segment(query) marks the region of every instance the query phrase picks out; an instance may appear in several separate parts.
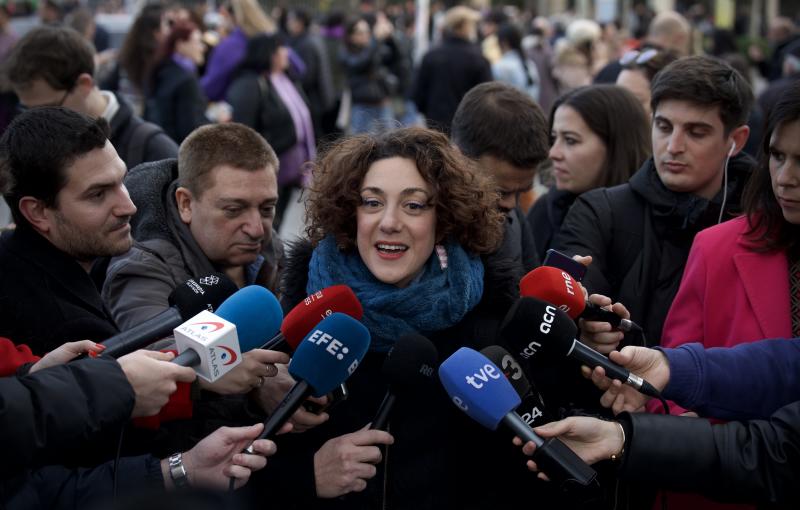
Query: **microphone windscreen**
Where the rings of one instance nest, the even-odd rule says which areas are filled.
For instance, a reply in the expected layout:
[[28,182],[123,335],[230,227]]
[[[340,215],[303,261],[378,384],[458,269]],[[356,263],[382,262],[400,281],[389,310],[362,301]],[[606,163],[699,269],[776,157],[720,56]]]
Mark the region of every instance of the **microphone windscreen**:
[[216,311],[217,315],[236,325],[238,339],[241,353],[247,352],[262,345],[278,331],[283,318],[282,310],[278,301],[272,292],[259,285],[251,285],[242,288],[222,303]]
[[541,266],[531,271],[520,280],[520,295],[524,297],[534,297],[552,304],[564,311],[573,319],[579,316],[585,308],[585,297],[577,281],[567,272],[557,268],[548,266]]
[[397,339],[384,361],[382,370],[384,378],[389,385],[393,393],[400,394],[404,392],[417,393],[430,388],[439,359],[437,349],[429,339],[421,335],[412,333],[404,335]]
[[363,315],[363,310],[360,302],[350,287],[343,285],[334,285],[316,292],[307,297],[287,314],[281,326],[281,331],[287,343],[294,350],[303,339],[321,320],[335,312],[340,312],[360,321]]
[[501,324],[500,334],[510,348],[512,354],[517,360],[543,356],[552,359],[560,359],[567,356],[578,333],[577,327],[572,319],[566,313],[547,302],[531,297],[523,297],[514,303]]
[[530,383],[525,375],[521,366],[507,350],[498,345],[491,345],[479,351],[493,363],[500,368],[515,390],[521,397],[527,395],[531,387]]
[[169,297],[169,304],[178,309],[183,320],[188,320],[204,310],[213,312],[228,298],[238,291],[237,286],[225,275],[221,273],[212,273],[203,277],[190,279],[177,287]]
[[520,404],[521,399],[499,368],[483,355],[470,348],[462,347],[443,362],[438,371],[441,382],[455,405],[484,427],[495,430],[503,418]]
[[366,353],[370,343],[370,335],[366,327],[357,320],[343,313],[335,312],[318,323],[297,347],[288,368],[290,374],[297,380],[305,380],[312,389],[312,396],[320,397],[332,391],[349,377],[356,369]]

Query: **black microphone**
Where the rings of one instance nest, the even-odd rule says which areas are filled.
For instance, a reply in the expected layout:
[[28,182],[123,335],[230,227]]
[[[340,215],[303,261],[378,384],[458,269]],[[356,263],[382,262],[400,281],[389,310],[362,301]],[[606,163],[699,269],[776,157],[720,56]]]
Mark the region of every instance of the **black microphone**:
[[536,388],[526,376],[523,368],[506,349],[498,345],[491,345],[479,351],[501,369],[521,399],[520,405],[516,408],[516,412],[529,427],[533,428],[555,420],[555,418],[548,412],[543,399]]
[[174,329],[192,317],[204,310],[213,311],[230,296],[238,290],[237,286],[226,276],[220,273],[214,273],[195,279],[191,279],[178,286],[169,297],[170,308],[126,331],[120,333],[102,342],[107,348],[102,351],[101,355],[117,358],[147,346],[158,340],[172,335]]
[[386,430],[386,426],[397,395],[417,394],[431,388],[438,363],[438,353],[436,348],[430,340],[420,334],[408,334],[399,338],[385,358],[382,369],[384,379],[388,382],[389,388],[371,424],[370,429]]
[[620,366],[576,339],[578,331],[576,325],[565,312],[548,303],[532,297],[523,297],[513,304],[501,326],[501,333],[513,348],[513,352],[522,359],[528,360],[541,356],[552,359],[570,357],[593,369],[598,366],[603,367],[607,377],[618,380],[651,397],[661,398],[660,393],[649,383],[637,375]]

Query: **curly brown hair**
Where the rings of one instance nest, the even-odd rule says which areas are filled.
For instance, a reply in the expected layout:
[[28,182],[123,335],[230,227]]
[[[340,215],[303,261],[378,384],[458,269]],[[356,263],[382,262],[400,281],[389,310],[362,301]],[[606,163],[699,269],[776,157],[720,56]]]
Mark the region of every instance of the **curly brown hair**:
[[503,235],[503,218],[497,206],[498,196],[490,180],[475,170],[471,161],[452,145],[444,134],[430,129],[413,127],[395,130],[378,136],[364,135],[353,137],[338,143],[318,158],[313,171],[313,179],[306,207],[308,223],[306,234],[315,246],[328,234],[334,235],[339,247],[344,250],[351,250],[355,248],[357,226],[356,217],[357,209],[361,202],[360,188],[364,178],[373,163],[386,158],[400,157],[412,160],[423,178],[433,191],[431,203],[436,207],[436,241],[451,240],[459,243],[465,250],[477,254],[490,253],[498,247]]

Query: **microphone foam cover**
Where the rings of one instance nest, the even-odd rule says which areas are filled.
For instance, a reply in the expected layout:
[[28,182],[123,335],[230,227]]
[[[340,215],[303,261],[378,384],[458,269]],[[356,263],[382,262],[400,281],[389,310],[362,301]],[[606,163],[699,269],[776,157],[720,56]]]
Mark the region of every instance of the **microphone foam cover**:
[[287,343],[295,349],[312,328],[333,312],[340,312],[360,321],[363,315],[363,310],[360,302],[350,287],[346,285],[334,285],[316,292],[306,298],[288,313],[281,327],[281,331]]
[[516,359],[529,359],[540,354],[552,359],[557,359],[566,357],[573,344],[578,332],[577,327],[572,319],[566,313],[547,302],[531,297],[523,297],[514,303],[501,324],[500,333],[507,343]]
[[520,397],[525,396],[530,391],[531,385],[524,373],[521,366],[507,350],[498,345],[491,345],[479,351],[493,363],[500,368],[515,390]]
[[258,285],[251,285],[242,288],[222,303],[216,311],[217,315],[236,325],[241,353],[249,351],[262,345],[278,331],[283,318],[282,310],[276,297],[267,289]]
[[183,320],[188,320],[204,310],[213,312],[228,298],[238,290],[237,286],[225,275],[221,273],[212,273],[198,278],[193,278],[176,287],[169,297],[169,305],[177,308]]
[[524,297],[534,297],[552,304],[568,313],[570,317],[574,319],[582,313],[585,307],[585,298],[578,282],[567,272],[557,268],[548,266],[541,266],[531,271],[520,280],[520,295]]
[[312,389],[312,396],[320,397],[330,392],[346,380],[356,369],[366,353],[370,343],[370,335],[366,327],[357,320],[343,313],[335,312],[318,323],[297,347],[288,368],[290,374],[297,380],[305,380]]
[[438,371],[440,380],[455,405],[484,427],[495,430],[505,415],[514,410],[522,400],[499,368],[483,355],[473,349],[462,347],[441,364]]
[[393,393],[398,394],[405,392],[419,392],[430,388],[434,377],[435,369],[439,360],[437,349],[429,339],[421,335],[412,333],[404,335],[397,339],[384,361],[382,369],[384,378],[390,386]]

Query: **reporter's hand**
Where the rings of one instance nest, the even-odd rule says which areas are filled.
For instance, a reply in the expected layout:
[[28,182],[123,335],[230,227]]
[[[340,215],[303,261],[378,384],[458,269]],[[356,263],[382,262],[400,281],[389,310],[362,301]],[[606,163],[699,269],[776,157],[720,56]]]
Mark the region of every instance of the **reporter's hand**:
[[80,355],[86,353],[91,353],[100,354],[106,347],[89,340],[83,340],[81,341],[71,342],[65,343],[48,353],[37,362],[30,368],[30,373],[46,368],[66,363]]
[[[619,351],[612,352],[609,357],[614,362],[646,380],[659,391],[663,390],[669,382],[670,374],[669,364],[665,355],[659,350],[635,346],[628,346]],[[639,411],[650,398],[642,394],[633,388],[618,381],[607,378],[604,371],[601,367],[596,367],[591,374],[591,379],[598,388],[605,391],[600,400],[602,406],[613,409],[614,415],[624,411],[633,412]]]
[[[590,465],[602,460],[608,459],[613,455],[618,453],[624,448],[623,436],[618,423],[590,417],[576,416],[553,422],[534,428],[535,433],[544,438],[557,437],[584,461]],[[533,455],[536,448],[534,442],[527,442],[524,446],[519,438],[515,437],[513,441],[515,445],[522,446],[522,451],[527,455]],[[533,460],[527,460],[527,466],[532,471],[538,471],[538,467]],[[545,474],[540,473],[539,478],[547,479]]]
[[[252,391],[251,396],[266,413],[271,414],[296,382],[288,372],[286,365],[277,364],[278,372],[275,377],[267,378],[262,386]],[[308,411],[301,405],[295,412],[289,420],[293,427],[292,432],[303,432],[324,423],[329,419],[329,415],[324,412],[317,414]],[[315,398],[311,397],[307,399],[323,405],[329,401],[327,397]]]
[[[580,340],[588,346],[603,354],[608,354],[615,350],[624,337],[624,333],[612,327],[610,323],[599,321],[588,321],[580,318],[579,325],[581,332],[581,336]],[[630,314],[626,307],[620,303],[614,303],[612,306],[612,300],[605,296],[598,294],[593,294],[588,297],[590,302],[596,305],[610,310],[624,319],[630,319]]]
[[289,362],[289,356],[283,352],[259,349],[254,349],[243,354],[242,362],[222,377],[212,383],[200,379],[201,388],[223,395],[244,394],[263,385],[267,378],[274,377],[277,373],[276,364],[284,364]]
[[[247,427],[221,427],[198,443],[194,448],[183,454],[183,461],[189,481],[192,486],[221,490],[227,490],[230,477],[236,478],[235,487],[238,488],[246,484],[252,472],[264,468],[267,463],[266,457],[273,455],[277,450],[275,443],[265,439],[253,440],[263,431],[263,423]],[[255,454],[241,453],[243,449],[252,443]],[[168,473],[163,479],[170,480]],[[164,470],[164,461],[162,461],[162,473]]]
[[132,417],[151,416],[157,414],[168,401],[170,395],[176,391],[178,382],[192,382],[196,377],[195,370],[168,362],[174,358],[174,354],[155,351],[139,350],[121,357],[117,360],[134,390],[136,401]]
[[359,431],[334,438],[326,442],[314,455],[314,465],[316,489],[318,497],[325,498],[334,498],[352,492],[362,492],[367,486],[367,481],[375,476],[377,469],[375,465],[383,459],[380,449],[377,445],[388,445],[393,443],[394,439],[388,432],[377,430],[369,430],[367,426]]

